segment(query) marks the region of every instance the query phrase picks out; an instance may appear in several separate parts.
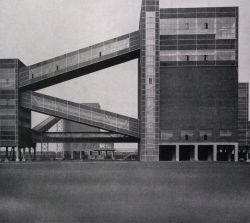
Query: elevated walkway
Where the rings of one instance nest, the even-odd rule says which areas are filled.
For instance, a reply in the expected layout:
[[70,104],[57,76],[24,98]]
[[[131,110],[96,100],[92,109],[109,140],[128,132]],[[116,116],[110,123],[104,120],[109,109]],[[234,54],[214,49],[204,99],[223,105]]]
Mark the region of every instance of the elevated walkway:
[[43,121],[33,128],[31,129],[37,132],[43,132],[47,131],[57,123],[60,119],[61,118],[51,116],[49,117]]
[[137,119],[122,115],[110,112],[100,109],[92,107],[82,104],[72,102],[49,96],[34,92],[30,91],[25,91],[21,93],[21,106],[24,108],[41,113],[76,122],[94,127],[129,136],[139,138],[139,123]]
[[38,90],[50,86],[84,75],[119,64],[125,62],[138,58],[139,58],[140,45],[139,40],[139,30],[107,41],[96,44],[92,46],[75,51],[49,60],[38,63],[33,65],[21,68],[19,72],[19,88],[23,89],[34,90]]
[[44,132],[46,133],[33,132],[32,135],[32,139],[33,143],[45,143],[43,142],[50,143],[138,143],[138,138],[133,137],[115,133],[103,132],[90,133],[82,132],[84,133],[74,132]]

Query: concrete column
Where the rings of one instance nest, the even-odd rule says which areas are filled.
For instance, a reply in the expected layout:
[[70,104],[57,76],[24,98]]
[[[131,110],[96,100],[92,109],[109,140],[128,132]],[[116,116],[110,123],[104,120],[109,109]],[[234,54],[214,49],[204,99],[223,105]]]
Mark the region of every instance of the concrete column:
[[237,162],[238,162],[238,144],[235,145],[234,156],[234,161]]
[[25,162],[26,161],[25,156],[26,148],[24,146],[23,151],[22,161]]
[[17,145],[16,150],[16,162],[19,162],[20,161],[19,157],[20,151],[19,152],[19,147]]
[[213,161],[217,161],[217,145],[215,145],[217,144],[213,145]]
[[74,158],[74,151],[71,151],[71,160],[75,159]]
[[179,144],[177,144],[176,147],[176,161],[179,161]]
[[65,153],[63,149],[62,154],[62,158],[64,161],[65,157]]
[[194,156],[195,161],[198,161],[198,144],[195,144],[195,149],[194,154],[195,152],[195,158]]
[[113,161],[114,157],[114,152],[112,150],[111,154],[111,158]]
[[33,148],[34,154],[34,155],[33,159],[36,160],[36,147]]
[[80,160],[82,160],[82,151],[80,151]]
[[28,148],[29,154],[29,160],[32,160],[31,151],[31,147]]

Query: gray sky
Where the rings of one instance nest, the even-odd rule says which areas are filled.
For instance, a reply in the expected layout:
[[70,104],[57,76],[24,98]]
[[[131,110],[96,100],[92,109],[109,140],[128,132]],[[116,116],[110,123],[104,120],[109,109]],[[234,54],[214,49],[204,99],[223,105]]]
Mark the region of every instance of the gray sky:
[[[118,36],[137,30],[139,25],[139,19],[141,0],[40,0],[0,0],[0,58],[18,58],[27,65],[29,65],[69,52]],[[40,91],[46,94],[81,103],[88,102],[99,102],[104,109],[130,116],[137,117],[137,60],[110,68],[82,77]],[[191,7],[240,6],[240,42],[239,49],[240,55],[239,60],[240,81],[250,82],[250,63],[247,54],[250,50],[250,44],[248,44],[250,25],[250,1],[246,0],[196,0],[161,0],[161,7]],[[34,116],[33,125],[39,121],[40,116]]]

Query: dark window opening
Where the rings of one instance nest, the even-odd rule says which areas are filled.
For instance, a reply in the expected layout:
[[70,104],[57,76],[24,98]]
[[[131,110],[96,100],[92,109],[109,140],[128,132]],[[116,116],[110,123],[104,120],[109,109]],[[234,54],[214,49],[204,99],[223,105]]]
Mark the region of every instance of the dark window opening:
[[204,23],[204,29],[208,29],[208,23]]
[[207,61],[208,60],[208,56],[206,55],[204,55],[204,61]]
[[185,140],[188,141],[189,140],[189,136],[187,135],[185,135]]
[[93,154],[91,150],[90,153],[91,156]]
[[206,141],[208,137],[206,136],[208,135],[204,135],[204,140]]
[[57,64],[56,68],[57,72],[59,70],[59,66]]
[[189,55],[186,55],[186,61],[189,61],[190,57],[189,59]]
[[32,72],[31,77],[32,75],[32,80],[34,78],[34,74]]
[[149,84],[152,84],[152,78],[149,78]]
[[103,56],[102,55],[102,52],[99,52],[99,57]]

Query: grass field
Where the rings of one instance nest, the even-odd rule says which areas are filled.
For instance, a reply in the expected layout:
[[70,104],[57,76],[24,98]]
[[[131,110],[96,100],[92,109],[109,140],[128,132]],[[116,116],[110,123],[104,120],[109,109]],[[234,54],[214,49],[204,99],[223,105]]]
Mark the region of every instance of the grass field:
[[103,222],[115,223],[122,222],[155,223],[159,222],[194,223],[223,223],[234,222],[245,223],[250,222],[250,165],[245,164],[201,162],[197,163],[191,162],[165,162],[151,163],[129,162],[95,162],[91,163],[77,162],[40,162],[34,163],[17,164],[13,163],[5,164],[0,164],[0,222],[68,222],[86,222],[90,223]]

